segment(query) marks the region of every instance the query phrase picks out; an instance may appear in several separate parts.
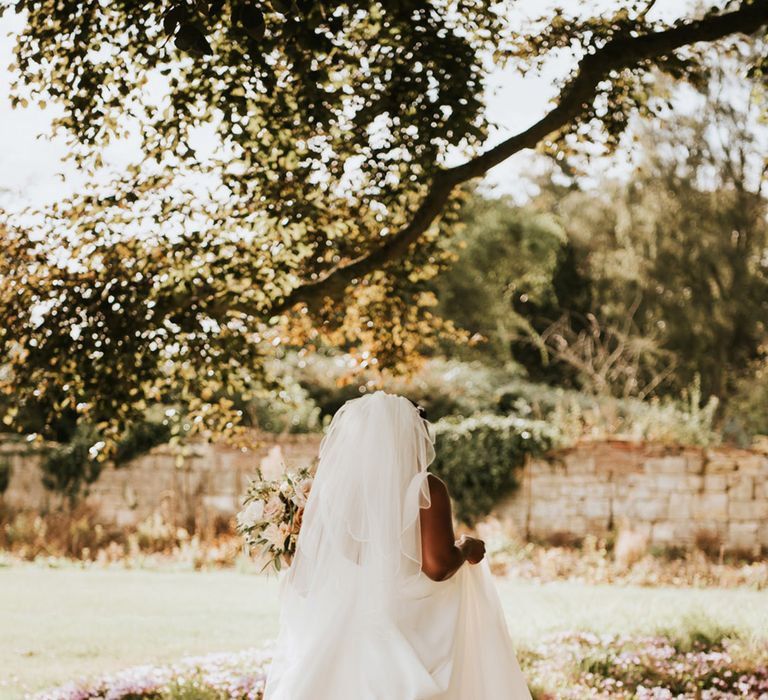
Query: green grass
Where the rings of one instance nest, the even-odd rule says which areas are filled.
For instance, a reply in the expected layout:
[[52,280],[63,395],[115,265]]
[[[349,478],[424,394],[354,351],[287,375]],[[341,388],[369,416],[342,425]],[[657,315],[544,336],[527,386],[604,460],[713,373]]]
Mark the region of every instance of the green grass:
[[[0,569],[0,700],[18,700],[26,689],[35,690],[87,674],[117,670],[134,664],[173,661],[184,655],[239,649],[261,644],[273,638],[277,629],[277,585],[275,579],[230,571],[182,572],[83,570],[75,568],[49,569],[30,565]],[[745,590],[656,589],[559,583],[540,585],[528,582],[500,581],[498,585],[512,633],[521,645],[532,644],[546,634],[562,630],[580,629],[601,632],[649,633],[661,628],[686,634],[692,620],[701,620],[714,629],[734,629],[748,638],[768,640],[768,595]]]

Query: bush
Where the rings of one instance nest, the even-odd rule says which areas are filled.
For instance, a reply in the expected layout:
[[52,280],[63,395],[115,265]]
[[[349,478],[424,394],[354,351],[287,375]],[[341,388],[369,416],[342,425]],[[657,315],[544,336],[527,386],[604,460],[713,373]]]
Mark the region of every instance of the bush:
[[33,559],[37,556],[61,556],[81,559],[108,543],[110,536],[103,525],[98,523],[95,512],[86,503],[80,503],[72,507],[66,507],[44,514],[25,511],[14,511],[9,508],[0,509],[0,549],[14,553],[24,559]]
[[150,451],[154,447],[165,443],[171,438],[171,430],[168,423],[143,421],[131,425],[117,444],[113,459],[116,466],[120,466]]
[[[79,495],[83,486],[97,481],[105,462],[99,458],[99,445],[102,438],[93,426],[81,423],[77,428],[70,441],[48,449],[41,463],[43,474],[43,483],[46,488],[68,495],[73,500]],[[156,446],[167,442],[171,434],[169,426],[163,422],[143,421],[131,425],[117,442],[113,459],[115,466],[122,466]]]
[[98,477],[101,471],[102,465],[96,457],[92,447],[100,440],[95,429],[89,426],[79,426],[70,442],[51,448],[41,462],[43,484],[47,489],[65,494],[74,499],[79,493],[83,484],[93,483]]
[[509,371],[489,367],[478,362],[464,362],[433,358],[427,361],[412,374],[401,377],[382,377],[371,370],[352,374],[343,356],[331,357],[316,356],[310,361],[291,357],[285,361],[323,417],[328,419],[347,401],[379,388],[406,396],[424,407],[431,421],[450,415],[469,416],[482,411],[493,410],[496,387],[509,381],[511,375]]
[[728,640],[735,641],[741,639],[741,632],[733,626],[726,626],[709,617],[703,610],[697,610],[684,616],[675,627],[662,627],[657,631],[661,635],[667,637],[676,650],[683,653],[691,652],[703,649],[722,647]]
[[725,407],[723,418],[723,432],[726,438],[741,446],[749,447],[755,437],[768,435],[768,359],[764,359],[753,371],[749,370],[745,372],[745,376],[736,383],[736,389],[733,396],[729,397]]
[[517,484],[516,474],[530,456],[538,456],[559,445],[560,434],[547,422],[486,414],[482,414],[463,420],[443,419],[435,424],[436,436],[436,457],[431,470],[446,481],[455,502],[457,519],[470,525],[489,514],[497,503],[514,491]]
[[511,413],[523,417],[548,421],[559,426],[562,433],[572,441],[584,436],[599,438],[620,435],[643,441],[706,446],[719,443],[722,438],[714,426],[718,403],[714,396],[704,403],[699,386],[696,382],[676,400],[669,398],[644,401],[630,398],[622,399],[606,396],[595,396],[580,392],[517,380],[497,387],[497,411],[506,414]]

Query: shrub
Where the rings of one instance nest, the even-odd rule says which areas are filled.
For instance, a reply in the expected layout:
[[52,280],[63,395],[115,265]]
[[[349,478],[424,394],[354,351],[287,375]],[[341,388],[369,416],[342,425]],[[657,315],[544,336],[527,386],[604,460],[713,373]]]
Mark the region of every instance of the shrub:
[[38,555],[47,556],[51,555],[79,558],[84,557],[107,543],[110,537],[104,526],[99,523],[93,510],[86,503],[79,503],[73,507],[66,507],[44,514],[6,509],[0,512],[0,548],[17,553],[23,558],[31,559]]
[[116,466],[120,466],[146,453],[154,447],[165,443],[171,438],[171,429],[167,423],[146,421],[142,421],[131,425],[117,444],[113,460]]
[[706,446],[719,443],[722,439],[715,427],[715,420],[718,402],[713,396],[704,402],[697,382],[677,398],[653,399],[646,401],[630,398],[621,399],[608,396],[595,396],[581,392],[515,380],[496,388],[497,412],[550,421],[557,424],[565,435],[574,440],[585,435],[595,438],[623,435],[636,440]]
[[57,491],[67,495],[74,499],[80,491],[83,484],[93,483],[98,477],[101,471],[102,465],[97,459],[92,449],[99,439],[94,428],[87,426],[79,426],[70,442],[51,448],[41,462],[43,485],[50,490]]
[[559,433],[547,422],[484,414],[462,420],[443,419],[435,424],[436,438],[436,457],[431,470],[446,481],[455,501],[457,519],[470,525],[489,514],[497,503],[512,492],[517,485],[516,474],[530,456],[538,456],[559,444]]
[[353,373],[345,356],[325,357],[316,355],[310,362],[297,358],[287,358],[285,362],[319,410],[322,417],[329,418],[348,400],[358,397],[367,391],[382,388],[389,392],[402,394],[422,405],[426,410],[431,421],[450,415],[469,416],[482,411],[493,410],[496,387],[509,381],[511,373],[503,369],[491,368],[478,362],[464,362],[434,358],[427,361],[411,374],[400,377],[384,377],[372,371],[362,371]]
[[676,650],[682,653],[686,653],[703,649],[720,648],[729,640],[734,641],[740,639],[741,634],[737,628],[730,626],[726,626],[708,616],[704,610],[689,613],[683,617],[675,627],[669,628],[662,627],[657,631],[661,635],[667,637]]
[[[68,495],[73,500],[79,495],[83,486],[94,482],[98,479],[105,462],[98,457],[98,446],[101,439],[95,427],[82,423],[77,428],[70,441],[48,449],[41,463],[43,474],[43,483],[46,488]],[[169,439],[171,434],[169,426],[163,422],[143,421],[130,426],[117,443],[113,458],[115,466],[121,466]]]

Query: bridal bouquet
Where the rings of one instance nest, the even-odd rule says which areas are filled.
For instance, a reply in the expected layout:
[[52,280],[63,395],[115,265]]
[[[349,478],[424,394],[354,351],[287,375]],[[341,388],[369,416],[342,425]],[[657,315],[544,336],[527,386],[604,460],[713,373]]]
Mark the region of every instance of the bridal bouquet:
[[290,564],[295,551],[303,513],[312,484],[312,472],[304,467],[295,472],[286,472],[281,479],[273,480],[261,479],[261,472],[248,486],[242,509],[237,515],[237,528],[250,549],[256,552],[260,559],[265,561],[264,569],[271,565],[279,572],[283,563]]

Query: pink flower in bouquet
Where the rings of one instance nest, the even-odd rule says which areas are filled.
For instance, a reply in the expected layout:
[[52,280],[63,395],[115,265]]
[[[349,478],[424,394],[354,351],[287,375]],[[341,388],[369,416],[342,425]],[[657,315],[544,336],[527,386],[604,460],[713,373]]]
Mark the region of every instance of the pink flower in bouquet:
[[262,536],[273,549],[278,550],[283,550],[285,546],[285,542],[290,532],[290,527],[285,523],[276,524],[271,522],[263,531]]
[[282,519],[282,518],[285,513],[285,505],[278,495],[273,495],[267,502],[265,507],[263,516],[265,521],[272,523],[274,523]]
[[300,508],[302,508],[306,505],[313,482],[312,478],[306,478],[296,484],[294,495],[292,499],[295,504]]

